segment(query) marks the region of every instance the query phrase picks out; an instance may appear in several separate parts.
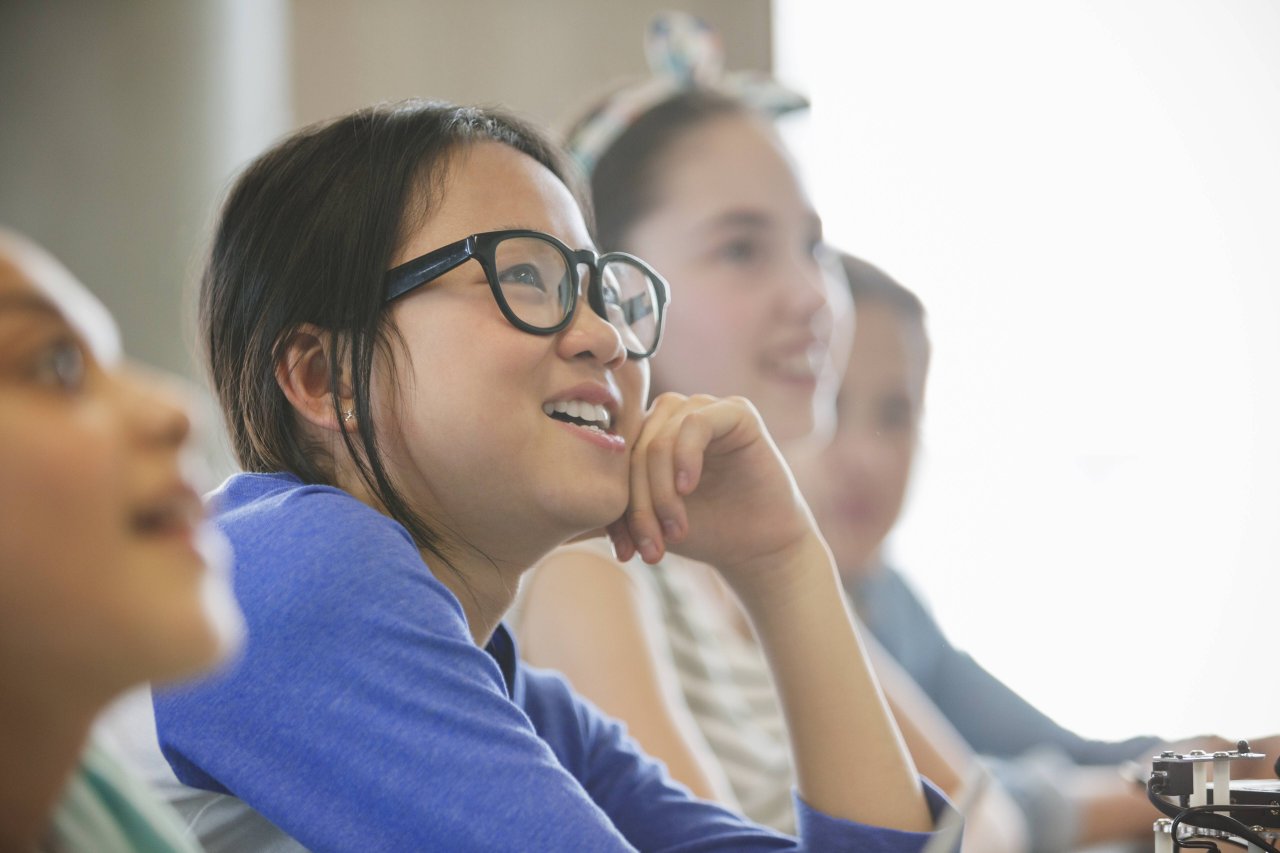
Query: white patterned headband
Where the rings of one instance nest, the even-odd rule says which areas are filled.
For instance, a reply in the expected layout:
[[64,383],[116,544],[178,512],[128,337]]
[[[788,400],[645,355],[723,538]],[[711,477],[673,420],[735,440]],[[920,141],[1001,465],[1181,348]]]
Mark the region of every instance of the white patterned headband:
[[652,77],[615,92],[578,124],[565,146],[586,175],[590,175],[601,157],[638,119],[665,101],[691,90],[704,89],[722,93],[772,117],[807,108],[808,99],[763,73],[748,71],[723,73],[724,53],[720,35],[703,20],[686,12],[663,12],[655,16],[645,34],[645,51]]

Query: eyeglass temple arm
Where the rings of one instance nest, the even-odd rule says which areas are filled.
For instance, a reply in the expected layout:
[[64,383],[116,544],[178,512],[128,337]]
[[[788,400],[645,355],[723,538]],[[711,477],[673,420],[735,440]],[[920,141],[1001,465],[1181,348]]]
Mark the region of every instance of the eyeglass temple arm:
[[469,237],[458,243],[409,262],[390,271],[386,277],[384,297],[384,301],[391,301],[411,290],[448,272],[474,256],[473,238]]

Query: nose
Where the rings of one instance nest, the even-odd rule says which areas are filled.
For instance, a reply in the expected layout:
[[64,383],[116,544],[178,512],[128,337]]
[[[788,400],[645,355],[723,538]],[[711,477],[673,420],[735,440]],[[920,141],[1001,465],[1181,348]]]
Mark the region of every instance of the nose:
[[886,454],[882,434],[871,424],[862,422],[851,424],[847,422],[841,425],[832,445],[834,461],[844,475],[851,477],[865,477],[875,473],[883,464]]
[[589,273],[584,273],[581,279],[583,283],[574,311],[574,316],[570,324],[558,337],[557,350],[563,358],[592,358],[608,369],[616,369],[626,362],[627,354],[621,334],[609,321],[599,315],[591,306],[586,292]]
[[126,416],[140,443],[150,447],[177,449],[186,443],[192,431],[192,423],[185,395],[178,390],[177,381],[136,365],[129,365],[121,369],[119,376]]
[[786,288],[786,309],[791,316],[803,319],[811,319],[821,314],[829,314],[834,287],[831,277],[818,259],[812,253],[804,252],[794,257],[788,277],[792,285]]

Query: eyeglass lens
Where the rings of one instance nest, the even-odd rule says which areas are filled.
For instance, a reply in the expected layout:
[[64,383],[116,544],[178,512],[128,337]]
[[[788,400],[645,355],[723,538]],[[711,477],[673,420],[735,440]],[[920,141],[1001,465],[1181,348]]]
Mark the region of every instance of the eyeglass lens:
[[625,259],[618,258],[609,261],[602,269],[602,283],[608,319],[622,334],[624,344],[628,350],[636,352],[649,352],[657,342],[657,286],[646,270]]
[[[565,255],[554,244],[535,237],[519,236],[502,240],[494,248],[497,281],[509,309],[522,321],[538,328],[553,328],[566,316],[573,299],[571,274]],[[645,269],[623,258],[611,259],[601,270],[601,282],[608,321],[620,332],[625,348],[634,353],[648,353],[657,342],[657,285]]]

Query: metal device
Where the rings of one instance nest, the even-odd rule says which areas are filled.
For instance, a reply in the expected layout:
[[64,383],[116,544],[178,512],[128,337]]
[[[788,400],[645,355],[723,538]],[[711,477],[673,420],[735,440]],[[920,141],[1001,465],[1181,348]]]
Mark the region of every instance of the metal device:
[[[1192,750],[1186,753],[1167,751],[1153,757],[1152,772],[1147,783],[1148,798],[1167,817],[1156,821],[1153,828],[1156,853],[1170,853],[1185,849],[1222,850],[1217,842],[1223,842],[1230,851],[1246,845],[1249,853],[1280,853],[1280,779],[1232,779],[1231,762],[1260,760],[1266,756],[1252,751],[1246,741],[1239,741],[1235,750],[1209,753],[1201,750]],[[1280,775],[1279,760],[1275,772]]]

